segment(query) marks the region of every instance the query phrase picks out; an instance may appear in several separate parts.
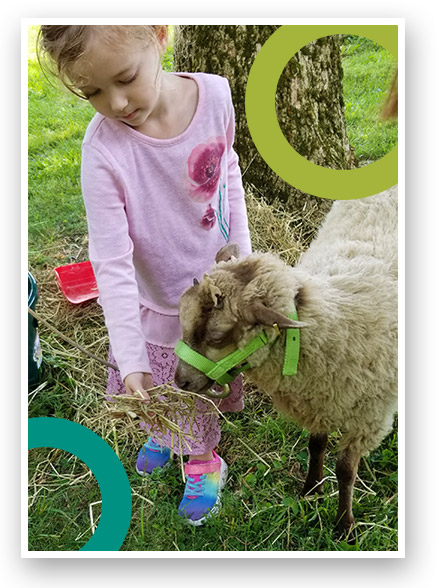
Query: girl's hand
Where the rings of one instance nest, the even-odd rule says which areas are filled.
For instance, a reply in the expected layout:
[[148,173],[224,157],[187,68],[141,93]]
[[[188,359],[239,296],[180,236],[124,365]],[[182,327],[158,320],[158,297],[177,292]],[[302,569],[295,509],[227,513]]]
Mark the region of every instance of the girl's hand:
[[152,377],[151,373],[135,372],[127,375],[124,381],[125,388],[128,395],[133,395],[135,391],[140,391],[146,400],[150,400],[150,397],[146,391],[154,386]]

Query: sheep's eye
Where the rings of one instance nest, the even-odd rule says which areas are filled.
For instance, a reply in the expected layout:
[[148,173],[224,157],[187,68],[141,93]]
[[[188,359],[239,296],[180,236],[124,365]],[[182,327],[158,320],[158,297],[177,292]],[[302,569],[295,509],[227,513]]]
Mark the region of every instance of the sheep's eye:
[[221,328],[212,326],[212,328],[207,330],[205,340],[207,344],[220,349],[232,344],[234,344],[234,331],[232,327]]

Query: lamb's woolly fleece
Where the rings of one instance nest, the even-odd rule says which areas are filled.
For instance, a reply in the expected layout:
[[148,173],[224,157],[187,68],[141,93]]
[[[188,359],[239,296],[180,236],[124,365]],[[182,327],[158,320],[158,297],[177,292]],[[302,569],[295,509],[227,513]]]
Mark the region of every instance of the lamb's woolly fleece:
[[[330,432],[338,429],[342,430],[341,449],[350,446],[364,455],[377,446],[390,429],[397,402],[397,187],[377,195],[357,200],[335,202],[315,240],[295,268],[286,266],[279,258],[271,254],[256,253],[242,260],[218,263],[209,278],[222,290],[230,290],[237,274],[253,276],[237,295],[238,300],[231,307],[238,311],[257,299],[263,301],[265,305],[284,314],[291,313],[295,299],[300,320],[309,326],[301,329],[301,345],[298,375],[290,377],[282,377],[284,350],[283,338],[275,343],[267,357],[267,350],[252,357],[254,368],[247,373],[252,381],[270,394],[278,407],[311,432]],[[245,345],[249,335],[238,346]]]

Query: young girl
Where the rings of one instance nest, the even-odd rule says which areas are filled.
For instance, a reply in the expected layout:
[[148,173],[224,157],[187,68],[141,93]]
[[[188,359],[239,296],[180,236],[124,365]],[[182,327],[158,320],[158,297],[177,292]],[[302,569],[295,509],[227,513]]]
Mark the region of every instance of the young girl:
[[[161,67],[161,60],[168,43],[167,26],[75,26],[43,25],[39,37],[40,54],[49,57],[52,70],[71,91],[90,102],[97,112],[86,131],[82,151],[82,187],[89,229],[89,252],[96,276],[110,341],[110,361],[117,364],[120,371],[109,370],[107,394],[142,392],[148,401],[148,389],[173,379],[176,359],[173,350],[180,336],[178,302],[183,291],[213,266],[216,252],[229,241],[238,242],[243,256],[251,252],[244,196],[237,156],[233,149],[234,135],[234,114],[229,85],[223,77],[199,73],[165,73]],[[220,439],[219,422],[203,401],[197,401],[197,414],[185,470],[187,481],[178,513],[197,526],[218,509],[219,495],[227,476],[227,466],[214,450]],[[139,453],[135,469],[143,476],[167,465],[170,458],[171,434],[161,439],[149,437]],[[223,411],[237,411],[243,409],[242,382],[238,379],[231,385],[231,395],[220,404]],[[172,450],[178,454],[181,448],[176,444]]]

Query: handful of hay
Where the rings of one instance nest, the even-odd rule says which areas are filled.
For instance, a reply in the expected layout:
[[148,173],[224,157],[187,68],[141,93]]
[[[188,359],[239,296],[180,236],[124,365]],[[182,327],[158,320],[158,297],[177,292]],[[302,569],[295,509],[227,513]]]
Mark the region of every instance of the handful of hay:
[[196,412],[196,399],[202,399],[206,404],[205,414],[219,414],[223,416],[214,401],[199,394],[190,392],[184,392],[168,383],[147,390],[150,400],[146,400],[141,391],[137,391],[132,395],[112,395],[111,400],[106,403],[107,416],[112,420],[121,421],[144,441],[140,424],[144,423],[148,432],[156,437],[161,438],[169,431],[171,435],[171,451],[173,451],[174,443],[177,439],[180,455],[190,452],[189,440],[194,439],[193,428]]

